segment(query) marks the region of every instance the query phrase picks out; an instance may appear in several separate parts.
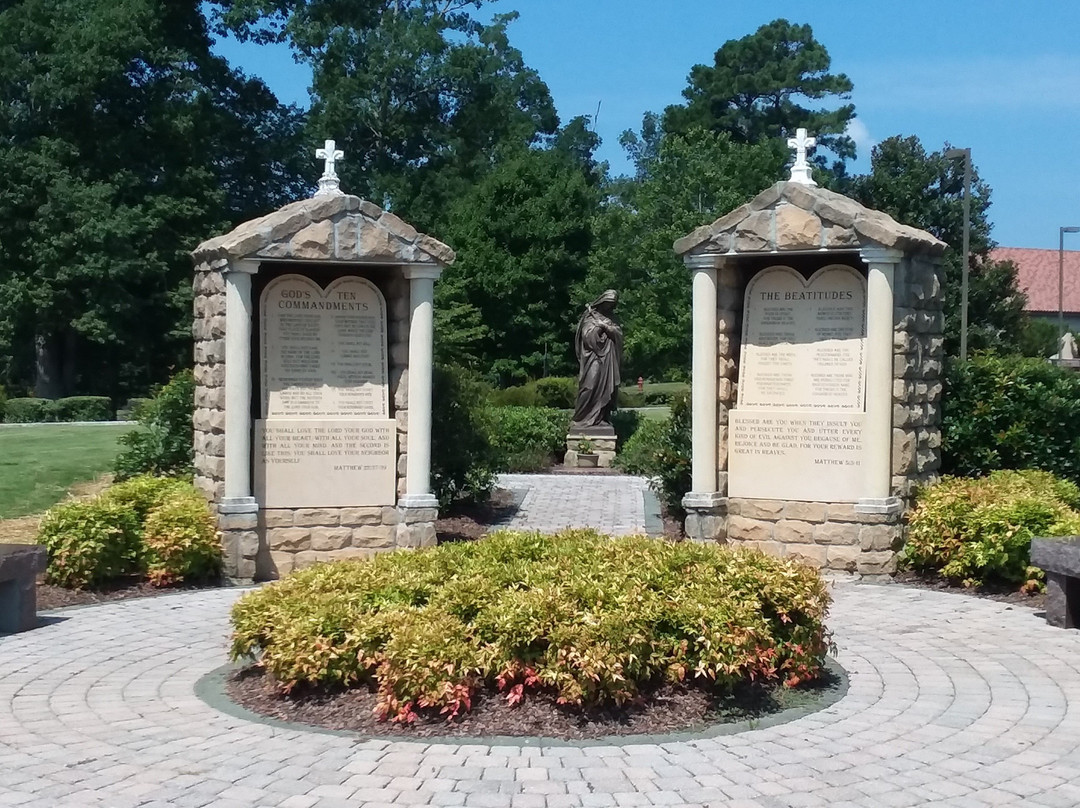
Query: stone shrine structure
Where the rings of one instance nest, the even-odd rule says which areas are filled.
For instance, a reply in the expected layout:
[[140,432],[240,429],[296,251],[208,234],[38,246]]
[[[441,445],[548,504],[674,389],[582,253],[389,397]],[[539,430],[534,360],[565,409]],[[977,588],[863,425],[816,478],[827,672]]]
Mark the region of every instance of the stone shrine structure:
[[344,154],[329,140],[316,154],[327,162],[316,196],[292,204],[204,243],[194,251],[195,425],[195,483],[217,512],[224,543],[226,575],[236,579],[270,579],[318,561],[367,556],[386,549],[434,545],[437,502],[430,489],[431,392],[434,282],[454,259],[454,251],[373,204],[340,191],[334,165]]
[[692,491],[684,498],[687,537],[750,546],[825,568],[875,575],[893,572],[902,540],[902,519],[917,485],[934,480],[940,466],[940,409],[944,345],[940,257],[946,245],[928,233],[901,224],[846,197],[815,187],[805,164],[805,149],[814,143],[802,129],[789,145],[800,150],[791,181],[777,183],[747,204],[676,242],[673,246],[693,275]]

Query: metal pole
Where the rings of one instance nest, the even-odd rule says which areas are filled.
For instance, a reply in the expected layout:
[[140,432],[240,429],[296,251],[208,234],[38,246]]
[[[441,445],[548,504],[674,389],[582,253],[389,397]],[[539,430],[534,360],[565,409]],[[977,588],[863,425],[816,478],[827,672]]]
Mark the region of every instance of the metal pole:
[[1066,332],[1064,320],[1063,292],[1064,280],[1064,260],[1063,258],[1064,250],[1063,246],[1065,233],[1076,233],[1080,232],[1080,226],[1061,226],[1059,229],[1059,333],[1059,339],[1064,336]]
[[971,160],[970,148],[964,149],[965,157],[964,186],[963,214],[964,218],[963,243],[962,298],[961,303],[961,361],[967,360],[968,326],[969,271],[970,233]]
[[1065,332],[1064,327],[1063,298],[1063,280],[1064,276],[1063,263],[1063,248],[1064,236],[1066,227],[1059,227],[1059,325],[1059,338],[1063,337]]
[[965,161],[964,165],[963,224],[963,249],[961,309],[960,360],[967,360],[968,328],[969,255],[970,247],[970,223],[971,167],[971,148],[956,148],[947,150],[944,155],[947,160],[963,156]]

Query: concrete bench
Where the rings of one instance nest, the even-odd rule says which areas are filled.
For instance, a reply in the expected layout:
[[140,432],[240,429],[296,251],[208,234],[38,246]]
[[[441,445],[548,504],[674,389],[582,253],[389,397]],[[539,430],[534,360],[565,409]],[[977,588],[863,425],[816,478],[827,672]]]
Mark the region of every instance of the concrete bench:
[[1080,535],[1060,538],[1033,538],[1031,549],[1031,564],[1045,571],[1047,580],[1046,620],[1051,625],[1064,628],[1080,628]]
[[47,563],[47,553],[43,547],[18,544],[0,544],[0,634],[20,632],[34,628],[37,624],[36,599],[36,576],[45,570]]

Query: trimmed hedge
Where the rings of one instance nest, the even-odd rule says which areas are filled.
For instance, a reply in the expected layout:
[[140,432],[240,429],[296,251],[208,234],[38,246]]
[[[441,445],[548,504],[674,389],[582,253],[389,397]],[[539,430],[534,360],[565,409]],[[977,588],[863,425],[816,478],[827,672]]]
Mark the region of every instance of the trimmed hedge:
[[152,585],[160,586],[187,581],[202,581],[215,579],[221,572],[221,550],[213,517],[204,499],[190,482],[175,478],[140,476],[112,486],[93,499],[61,504],[47,511],[42,520],[37,541],[47,549],[49,558],[45,578],[50,583],[76,589],[99,586],[119,579],[145,575]]
[[414,720],[417,709],[437,710],[451,718],[467,710],[480,688],[498,688],[512,705],[538,691],[550,692],[563,704],[585,706],[632,701],[648,686],[667,680],[723,691],[749,680],[795,683],[818,677],[830,640],[823,622],[830,601],[827,588],[816,571],[798,563],[750,551],[693,543],[669,544],[645,537],[613,539],[590,531],[566,531],[556,536],[501,531],[480,541],[314,566],[244,596],[232,609],[232,658],[255,655],[284,691],[302,685],[378,687],[378,714],[402,723]]
[[980,357],[966,362],[948,362],[946,369],[946,381],[943,400],[943,473],[959,476],[981,476],[998,469],[1041,469],[1080,484],[1080,374],[1042,360],[1013,357]]
[[916,506],[910,516],[906,543],[902,557],[904,565],[919,571],[934,571],[953,581],[972,586],[998,582],[1023,585],[1029,589],[1039,586],[1039,574],[1028,565],[1032,537],[1080,534],[1080,487],[1046,472],[1025,470],[1021,471],[997,471],[984,478],[947,477],[919,492]]
[[76,396],[58,399],[52,404],[55,415],[55,420],[65,422],[96,422],[113,420],[114,414],[111,401],[108,397],[92,396]]
[[577,379],[573,377],[546,377],[541,379],[531,381],[523,385],[492,391],[491,396],[491,403],[496,406],[537,407],[573,410],[576,404],[577,386]]
[[7,400],[4,405],[4,421],[8,423],[39,423],[56,421],[55,412],[53,406],[54,402],[50,399],[28,398],[13,398]]

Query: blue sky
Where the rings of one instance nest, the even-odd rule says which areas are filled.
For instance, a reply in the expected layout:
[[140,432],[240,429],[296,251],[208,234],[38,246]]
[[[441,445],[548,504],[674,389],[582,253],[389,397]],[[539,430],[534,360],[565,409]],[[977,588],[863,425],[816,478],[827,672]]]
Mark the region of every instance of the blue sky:
[[[629,169],[617,139],[622,130],[639,127],[643,112],[679,102],[692,64],[711,64],[715,50],[728,39],[739,38],[778,17],[810,25],[833,59],[833,72],[845,72],[853,82],[857,121],[851,133],[860,147],[852,172],[868,170],[871,145],[894,134],[917,135],[929,151],[945,144],[971,148],[973,160],[993,190],[991,216],[994,238],[1004,246],[1057,248],[1059,225],[1080,225],[1080,3],[1075,0],[907,0],[899,3],[870,0],[820,0],[816,2],[721,0],[499,0],[488,7],[497,12],[516,10],[522,15],[510,28],[511,41],[548,84],[562,118],[599,113],[595,127],[604,141],[599,155],[618,173]],[[309,72],[294,63],[286,48],[262,49],[222,42],[220,52],[248,72],[262,77],[282,100],[306,105]],[[1079,234],[1066,237],[1066,248],[1080,249]]]

